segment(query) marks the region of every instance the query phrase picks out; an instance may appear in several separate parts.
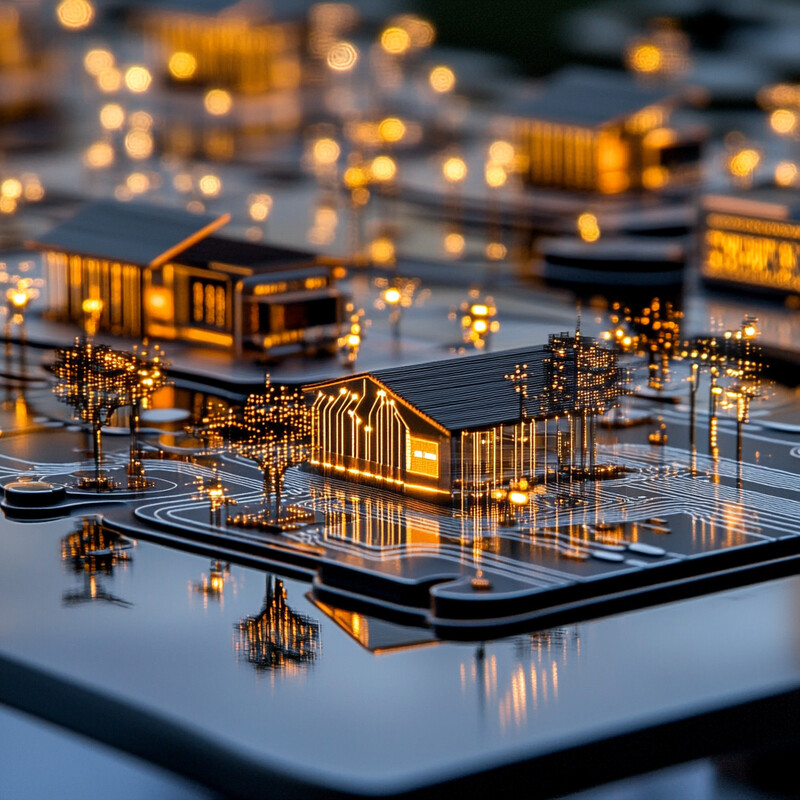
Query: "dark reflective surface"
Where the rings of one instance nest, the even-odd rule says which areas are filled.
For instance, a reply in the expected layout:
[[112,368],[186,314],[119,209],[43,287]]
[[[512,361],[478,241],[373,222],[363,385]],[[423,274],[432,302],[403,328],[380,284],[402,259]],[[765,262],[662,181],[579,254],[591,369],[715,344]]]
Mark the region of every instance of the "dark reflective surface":
[[[435,643],[424,633],[317,606],[307,598],[308,584],[232,565],[216,583],[214,602],[197,589],[198,577],[208,572],[208,559],[139,541],[133,559],[103,575],[104,590],[129,602],[128,608],[109,603],[63,604],[63,595],[76,584],[72,560],[62,561],[62,538],[76,526],[73,519],[30,525],[0,521],[0,650],[201,729],[247,751],[352,785],[370,781],[440,775],[546,750],[566,738],[583,739],[757,695],[800,682],[797,609],[800,604],[800,577],[545,632],[478,644]],[[254,669],[242,653],[242,620],[271,621],[271,637],[254,638],[254,652],[284,652],[268,669]],[[313,653],[313,658],[295,659],[297,652]]]

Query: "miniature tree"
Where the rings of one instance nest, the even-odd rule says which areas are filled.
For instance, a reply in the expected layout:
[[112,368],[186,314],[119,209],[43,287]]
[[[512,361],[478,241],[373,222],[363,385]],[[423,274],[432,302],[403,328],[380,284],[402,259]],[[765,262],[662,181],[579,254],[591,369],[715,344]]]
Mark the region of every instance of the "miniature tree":
[[250,394],[244,408],[241,426],[243,434],[241,438],[231,442],[232,449],[240,455],[255,462],[264,475],[265,512],[269,515],[269,496],[274,494],[274,522],[280,523],[282,515],[282,497],[285,474],[290,467],[299,465],[307,461],[310,455],[311,431],[311,416],[303,395],[299,390],[291,390],[285,386],[274,387],[267,376],[264,393]]
[[101,474],[101,430],[109,421],[115,410],[130,403],[138,379],[135,359],[128,354],[115,351],[104,345],[95,345],[83,339],[77,339],[73,347],[56,349],[56,358],[52,370],[58,381],[53,390],[59,400],[72,407],[77,417],[91,428],[93,440],[94,478],[81,480],[82,486],[100,489],[112,489],[111,481]]
[[130,451],[128,471],[128,482],[130,487],[143,488],[145,484],[145,477],[138,445],[139,424],[142,405],[154,394],[166,384],[165,364],[162,351],[156,344],[151,351],[147,351],[145,342],[142,349],[134,348],[134,358],[136,366],[136,379],[131,388],[131,395],[130,399],[131,409],[129,422],[130,426]]

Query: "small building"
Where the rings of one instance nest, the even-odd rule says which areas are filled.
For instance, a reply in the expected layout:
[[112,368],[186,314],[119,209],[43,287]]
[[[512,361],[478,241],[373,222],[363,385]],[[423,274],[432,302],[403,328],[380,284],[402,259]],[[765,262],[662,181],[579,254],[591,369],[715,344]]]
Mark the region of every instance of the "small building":
[[[573,470],[587,476],[594,471],[594,416],[609,409],[621,391],[621,376],[614,353],[587,336],[552,335],[547,345],[381,370],[304,386],[312,410],[312,467],[334,477],[373,484],[438,502],[468,504],[471,498],[484,497],[523,478],[530,483],[545,480],[551,471]],[[556,450],[556,466],[548,465],[548,449]]]
[[229,220],[229,215],[214,217],[150,205],[101,201],[84,204],[75,215],[32,242],[32,246],[43,251],[46,315],[53,320],[83,325],[87,300],[101,301],[98,331],[131,338],[150,337],[229,348],[238,358],[247,348],[270,354],[336,343],[344,315],[344,298],[335,286],[335,267],[306,252],[233,240],[213,234]]
[[674,90],[638,82],[628,74],[582,67],[570,67],[557,73],[537,95],[516,103],[510,110],[515,145],[525,167],[523,177],[532,185],[614,194],[633,189],[657,189],[672,183],[680,176],[696,175],[702,136],[699,131],[680,133],[668,127],[670,113],[679,100]]
[[714,195],[705,197],[703,205],[703,228],[701,272],[704,279],[710,282],[741,289],[754,290],[797,298],[800,294],[800,214],[779,195],[759,196]]
[[157,43],[165,74],[178,84],[208,86],[246,94],[298,90],[301,80],[301,54],[303,43],[302,20],[276,17],[272,10],[273,4],[264,2],[232,2],[228,0],[210,0],[201,4],[184,0],[168,0],[168,2],[144,2],[137,7],[137,15],[143,31]]

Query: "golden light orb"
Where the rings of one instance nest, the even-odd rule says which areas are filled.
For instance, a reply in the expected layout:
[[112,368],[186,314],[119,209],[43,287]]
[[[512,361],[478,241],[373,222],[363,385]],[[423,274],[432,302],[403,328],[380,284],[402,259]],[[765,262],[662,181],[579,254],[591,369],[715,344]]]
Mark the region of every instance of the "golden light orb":
[[113,93],[118,91],[122,85],[122,73],[117,69],[113,67],[102,71],[97,77],[98,88],[105,93]]
[[360,337],[357,333],[352,333],[347,336],[347,345],[351,347],[358,347],[360,344]]
[[87,73],[95,77],[99,76],[103,72],[114,67],[115,63],[114,55],[109,50],[98,48],[88,50],[84,57],[84,67]]
[[42,200],[45,195],[45,190],[38,176],[32,173],[23,175],[24,193],[25,199],[32,202],[37,202]]
[[198,186],[202,194],[208,197],[215,197],[219,195],[221,191],[222,185],[220,178],[213,174],[206,174],[199,179]]
[[227,91],[223,89],[211,89],[206,94],[204,98],[204,106],[207,112],[214,116],[222,116],[227,114],[231,111],[233,104],[233,100],[231,94]]
[[659,47],[651,43],[640,43],[629,50],[627,59],[629,67],[634,71],[647,74],[657,72],[662,68],[664,60],[662,51]]
[[16,211],[18,203],[15,199],[3,196],[0,195],[0,213],[5,214],[12,214]]
[[486,163],[484,172],[487,185],[492,188],[500,188],[507,182],[507,173],[504,167],[500,163],[490,161]]
[[329,51],[326,60],[328,67],[337,72],[346,72],[352,70],[355,66],[359,57],[359,53],[355,46],[344,40],[333,45]]
[[389,237],[377,237],[370,245],[370,252],[371,260],[377,264],[390,264],[394,262],[396,252],[394,243]]
[[520,506],[525,505],[529,502],[529,496],[526,492],[513,490],[508,493],[508,499],[510,503]]
[[429,83],[432,89],[438,93],[447,93],[453,90],[456,82],[455,75],[452,69],[444,65],[440,65],[433,68],[429,75]]
[[399,55],[408,51],[411,46],[411,38],[407,30],[403,28],[395,26],[389,26],[381,33],[380,42],[381,46],[385,52],[394,55]]
[[146,67],[139,65],[135,65],[128,68],[124,78],[126,87],[133,93],[145,93],[149,88],[152,81],[152,77],[149,71]]
[[344,183],[347,188],[353,190],[364,187],[368,182],[369,176],[366,170],[357,166],[352,166],[347,168],[343,176]]
[[192,54],[184,51],[177,51],[172,54],[168,62],[168,68],[171,76],[177,80],[190,80],[194,75],[197,68],[197,60]]
[[384,290],[383,295],[383,299],[387,304],[391,305],[395,305],[400,302],[401,298],[401,292],[395,287],[391,287]]
[[466,178],[468,171],[465,161],[459,157],[452,156],[445,161],[442,166],[442,172],[444,177],[448,182],[455,183],[461,182]]
[[7,291],[6,295],[7,299],[15,309],[20,311],[24,309],[30,298],[28,293],[24,289],[12,288]]
[[408,32],[411,41],[411,45],[416,48],[426,48],[431,46],[435,39],[436,32],[434,26],[428,21],[412,14],[404,14],[394,19],[394,23]]
[[770,125],[773,131],[781,135],[789,134],[795,131],[797,124],[797,115],[792,111],[784,108],[780,108],[773,111],[770,116]]
[[584,212],[577,218],[577,229],[580,237],[583,241],[590,242],[595,242],[600,238],[601,232],[598,220],[596,216],[589,212]]
[[23,186],[21,181],[16,178],[6,178],[0,185],[0,195],[15,200],[19,199],[23,193]]
[[752,174],[760,162],[761,157],[757,150],[750,148],[744,148],[733,155],[728,162],[728,167],[732,175],[736,177],[746,177]]
[[459,256],[463,253],[465,246],[465,240],[463,234],[452,232],[445,235],[443,245],[444,243],[444,249],[447,254],[453,256]]
[[102,127],[108,130],[119,130],[125,122],[125,112],[122,106],[116,103],[109,103],[102,106],[99,117]]
[[140,172],[132,172],[126,179],[126,187],[134,194],[141,194],[146,192],[149,190],[151,183],[149,176],[147,174]]
[[381,139],[386,142],[392,143],[400,141],[406,136],[406,126],[400,118],[390,117],[381,121],[378,126],[378,132]]
[[747,324],[743,329],[743,333],[745,337],[750,338],[754,337],[756,335],[757,331],[755,326],[751,324]]
[[135,160],[141,160],[151,157],[154,147],[153,138],[149,132],[145,130],[136,128],[130,131],[125,138],[125,148],[128,155]]
[[145,131],[149,131],[152,127],[153,123],[153,117],[147,112],[142,110],[138,110],[131,113],[129,117],[129,122],[131,129],[137,129]]
[[497,261],[504,259],[507,254],[507,249],[505,245],[499,242],[491,242],[486,246],[485,253],[488,260]]
[[774,177],[776,184],[783,187],[787,187],[793,185],[797,179],[798,169],[796,163],[789,161],[782,161],[776,165]]
[[371,163],[370,170],[373,177],[380,182],[386,182],[390,181],[396,176],[397,170],[397,166],[394,160],[388,156],[382,155],[375,158]]
[[87,0],[63,0],[56,6],[56,13],[59,23],[65,28],[72,30],[80,30],[89,26],[93,20],[95,12],[93,5]]
[[248,208],[251,219],[257,222],[265,222],[271,211],[273,203],[273,199],[269,194],[263,193],[249,195],[248,201]]
[[340,156],[341,150],[339,145],[334,139],[325,137],[315,141],[312,150],[314,161],[323,166],[329,166],[335,164]]
[[100,169],[110,166],[114,161],[114,148],[107,142],[95,142],[86,149],[83,160],[85,165],[93,169]]
[[514,163],[515,155],[515,151],[513,145],[507,141],[501,140],[497,140],[492,142],[488,149],[489,160],[498,164],[504,167],[509,167]]

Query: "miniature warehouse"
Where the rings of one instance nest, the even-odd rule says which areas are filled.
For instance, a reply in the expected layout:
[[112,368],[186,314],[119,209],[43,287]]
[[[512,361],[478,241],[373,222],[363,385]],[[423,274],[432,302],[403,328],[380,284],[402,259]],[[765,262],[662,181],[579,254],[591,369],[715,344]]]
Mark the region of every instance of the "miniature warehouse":
[[[343,3],[279,4],[207,2],[13,4],[0,2],[0,304],[4,341],[0,373],[0,718],[11,707],[103,742],[227,796],[263,797],[264,781],[280,779],[288,797],[471,796],[525,774],[541,796],[560,796],[630,772],[724,752],[713,736],[694,736],[696,717],[712,706],[735,716],[725,748],[748,747],[756,717],[737,711],[744,697],[775,698],[776,686],[800,687],[800,667],[779,649],[790,642],[800,545],[800,337],[797,210],[800,62],[774,54],[734,85],[709,64],[703,18],[628,22],[612,53],[587,50],[583,12],[565,15],[573,54],[562,67],[532,81],[495,56],[443,47],[427,18]],[[757,669],[736,671],[750,657],[745,630],[767,655]],[[665,738],[658,757],[628,747],[643,735]],[[582,748],[608,771],[586,776],[574,767]],[[661,728],[664,719],[687,725],[685,748]],[[14,797],[0,755],[0,795]],[[608,756],[611,729],[630,737]],[[665,670],[676,679],[670,698],[659,687]]]

